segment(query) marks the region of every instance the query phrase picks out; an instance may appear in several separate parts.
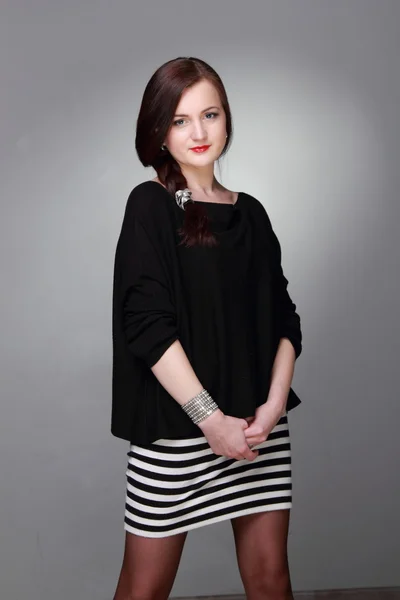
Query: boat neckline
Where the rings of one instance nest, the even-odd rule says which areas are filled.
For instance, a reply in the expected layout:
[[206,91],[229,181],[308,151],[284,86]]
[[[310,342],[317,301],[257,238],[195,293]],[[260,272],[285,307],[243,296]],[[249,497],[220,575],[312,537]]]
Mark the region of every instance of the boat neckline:
[[[194,202],[202,204],[221,206],[225,206],[232,207],[232,208],[237,207],[237,206],[242,195],[242,191],[239,191],[236,199],[235,203],[230,203],[212,202],[197,200],[193,199]],[[156,181],[152,180],[148,180],[148,182],[155,184],[165,190],[165,192],[169,194],[169,196],[173,197],[167,189],[167,188],[160,183]]]

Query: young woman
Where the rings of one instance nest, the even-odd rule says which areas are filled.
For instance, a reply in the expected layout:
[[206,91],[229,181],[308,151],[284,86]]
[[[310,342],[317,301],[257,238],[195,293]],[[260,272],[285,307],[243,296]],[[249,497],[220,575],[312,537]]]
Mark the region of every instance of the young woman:
[[300,318],[289,295],[281,264],[281,248],[262,203],[249,193],[228,191],[214,176],[214,163],[227,152],[232,137],[232,118],[224,86],[216,72],[204,60],[183,56],[163,64],[152,76],[145,89],[137,122],[136,149],[142,165],[153,167],[158,175],[135,186],[128,198],[115,256],[113,304],[113,394],[111,431],[115,436],[129,441],[124,529],[126,533],[124,558],[114,600],[165,600],[172,589],[188,530],[231,519],[239,569],[248,600],[284,600],[293,599],[287,557],[287,538],[291,505],[291,451],[287,413],[301,402],[291,387],[295,361],[302,349]]

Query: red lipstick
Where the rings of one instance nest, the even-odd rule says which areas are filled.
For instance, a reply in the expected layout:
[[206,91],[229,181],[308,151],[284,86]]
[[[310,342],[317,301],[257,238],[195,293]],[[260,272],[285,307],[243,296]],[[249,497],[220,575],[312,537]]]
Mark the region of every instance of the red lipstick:
[[207,145],[203,146],[199,146],[191,148],[192,151],[199,153],[205,152],[210,146],[211,145]]

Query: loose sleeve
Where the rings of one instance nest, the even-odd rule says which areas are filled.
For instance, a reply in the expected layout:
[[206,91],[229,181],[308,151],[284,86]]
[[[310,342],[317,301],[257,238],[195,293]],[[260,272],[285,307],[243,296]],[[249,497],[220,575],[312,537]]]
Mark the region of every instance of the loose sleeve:
[[269,232],[271,240],[272,266],[272,277],[273,293],[275,312],[277,319],[277,330],[279,338],[288,338],[294,347],[296,360],[302,352],[302,336],[300,316],[296,311],[296,305],[292,300],[287,289],[288,285],[288,281],[283,272],[282,265],[282,255],[280,243],[273,229],[268,216],[267,216],[269,224]]
[[162,247],[156,235],[151,235],[148,230],[138,217],[134,216],[129,218],[125,216],[118,244],[118,260],[120,280],[120,309],[122,321],[122,327],[129,350],[137,357],[144,361],[151,368],[161,357],[168,348],[178,337],[175,309],[173,303],[166,264],[162,257]]

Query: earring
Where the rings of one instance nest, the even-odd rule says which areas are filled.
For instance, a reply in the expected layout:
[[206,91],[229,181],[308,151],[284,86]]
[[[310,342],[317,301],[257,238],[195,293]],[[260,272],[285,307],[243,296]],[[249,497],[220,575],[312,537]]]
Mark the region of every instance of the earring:
[[163,144],[161,146],[161,150],[164,151],[168,148]]

